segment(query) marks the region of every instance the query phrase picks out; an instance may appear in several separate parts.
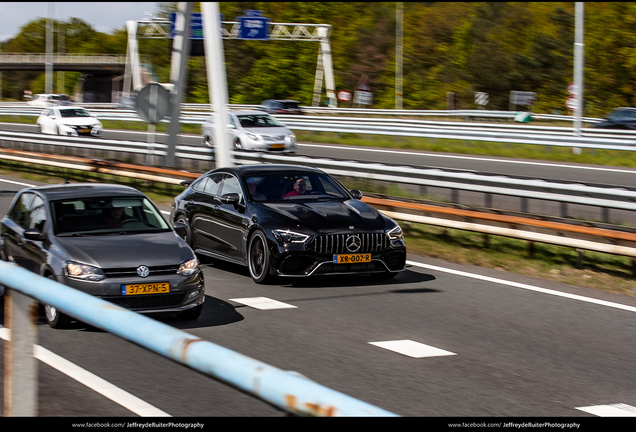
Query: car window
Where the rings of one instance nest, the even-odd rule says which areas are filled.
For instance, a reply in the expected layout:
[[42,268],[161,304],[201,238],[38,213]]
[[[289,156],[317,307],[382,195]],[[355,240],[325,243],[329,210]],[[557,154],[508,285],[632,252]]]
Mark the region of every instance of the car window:
[[243,193],[238,180],[236,177],[230,175],[226,175],[223,185],[221,193],[223,196],[231,193],[235,193],[239,194],[240,198],[240,202],[242,203]]
[[32,202],[31,209],[27,219],[25,228],[30,229],[34,228],[42,231],[43,228],[46,221],[46,211],[45,204],[41,197],[35,196]]
[[66,109],[60,110],[61,116],[61,117],[65,118],[82,117],[90,117],[90,113],[84,109],[82,108],[75,108],[73,109]]
[[299,107],[298,103],[294,102],[285,102],[282,104],[285,109],[295,108],[299,108]]
[[10,219],[22,227],[26,227],[26,220],[29,208],[31,204],[34,197],[34,193],[23,193],[18,199],[10,212]]
[[103,197],[81,198],[51,202],[51,207],[53,215],[53,225],[55,234],[59,236],[90,235],[105,235],[114,233],[121,234],[150,233],[170,230],[169,226],[149,200],[143,197],[135,196],[131,197]]
[[257,127],[280,127],[283,125],[273,117],[268,114],[250,114],[248,115],[239,115],[238,118],[240,123],[242,127],[246,128]]

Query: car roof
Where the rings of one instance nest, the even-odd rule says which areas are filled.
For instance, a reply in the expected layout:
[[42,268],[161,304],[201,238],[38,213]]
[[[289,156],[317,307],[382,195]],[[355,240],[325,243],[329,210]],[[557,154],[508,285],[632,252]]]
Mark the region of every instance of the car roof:
[[280,172],[288,172],[314,174],[325,174],[325,172],[317,168],[297,165],[285,164],[263,164],[259,165],[245,165],[236,167],[224,168],[218,168],[205,174],[216,172],[233,172],[240,175],[251,175],[268,174]]
[[32,191],[37,192],[49,201],[77,198],[106,197],[104,196],[135,196],[146,197],[141,191],[129,186],[112,184],[98,183],[68,183],[70,184],[52,185],[48,185],[28,188],[23,190],[23,192]]

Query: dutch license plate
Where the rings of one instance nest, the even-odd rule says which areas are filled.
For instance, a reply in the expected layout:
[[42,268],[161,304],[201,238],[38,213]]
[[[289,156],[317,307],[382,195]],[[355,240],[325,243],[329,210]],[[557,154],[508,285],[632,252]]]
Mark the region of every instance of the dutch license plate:
[[273,144],[269,147],[274,148],[284,148],[285,146],[285,144]]
[[167,293],[170,291],[168,282],[161,282],[157,283],[153,283],[133,284],[122,285],[122,295],[133,295],[152,294]]
[[79,132],[84,133],[89,133],[90,131],[90,129],[79,129]]
[[337,264],[342,264],[363,263],[367,263],[371,261],[371,254],[339,254],[333,256],[333,262]]

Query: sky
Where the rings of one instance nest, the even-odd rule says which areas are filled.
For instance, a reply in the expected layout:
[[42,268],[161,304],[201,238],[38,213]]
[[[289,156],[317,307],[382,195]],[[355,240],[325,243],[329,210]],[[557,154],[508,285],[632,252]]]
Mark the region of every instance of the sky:
[[49,5],[53,6],[52,19],[67,21],[71,17],[79,18],[91,25],[95,30],[105,33],[109,33],[114,29],[125,29],[125,21],[132,20],[140,21],[146,18],[145,11],[149,12],[155,15],[159,10],[158,6],[159,2],[94,2],[90,1],[76,2],[0,2],[0,41],[4,41],[17,35],[22,27],[31,21],[41,18],[47,18],[49,11]]

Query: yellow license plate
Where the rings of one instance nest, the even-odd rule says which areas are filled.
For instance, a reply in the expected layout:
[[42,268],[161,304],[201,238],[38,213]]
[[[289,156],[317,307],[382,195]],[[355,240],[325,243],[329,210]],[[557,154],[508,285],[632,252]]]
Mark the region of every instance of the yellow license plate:
[[271,148],[283,148],[286,146],[283,144],[273,144],[272,143]]
[[333,262],[337,264],[342,264],[363,263],[367,263],[371,261],[371,254],[339,254],[333,256]]
[[89,133],[90,131],[90,129],[79,129],[79,132],[84,133]]
[[165,282],[158,283],[152,283],[134,284],[122,285],[122,295],[133,295],[154,294],[167,293],[170,291],[169,287],[169,283]]

